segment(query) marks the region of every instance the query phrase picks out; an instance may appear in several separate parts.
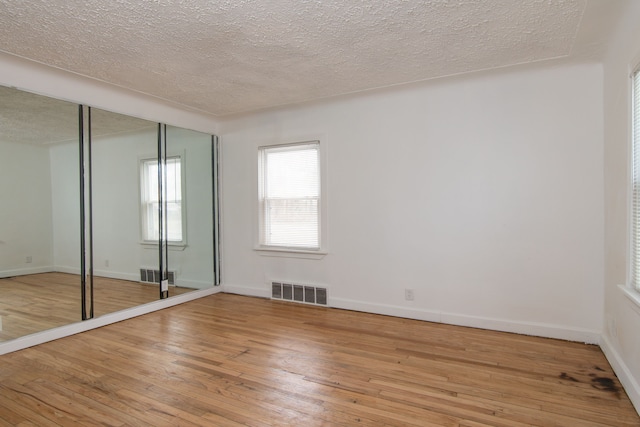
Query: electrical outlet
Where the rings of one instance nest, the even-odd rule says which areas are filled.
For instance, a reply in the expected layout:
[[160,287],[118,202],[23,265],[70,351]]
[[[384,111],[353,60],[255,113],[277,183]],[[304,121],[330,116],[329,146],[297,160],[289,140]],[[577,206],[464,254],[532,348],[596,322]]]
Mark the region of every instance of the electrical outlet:
[[409,301],[413,301],[415,297],[413,289],[405,289],[405,300]]
[[104,261],[104,264],[107,269],[110,265],[110,263],[108,259]]
[[32,256],[27,256],[26,259],[26,263],[32,263]]

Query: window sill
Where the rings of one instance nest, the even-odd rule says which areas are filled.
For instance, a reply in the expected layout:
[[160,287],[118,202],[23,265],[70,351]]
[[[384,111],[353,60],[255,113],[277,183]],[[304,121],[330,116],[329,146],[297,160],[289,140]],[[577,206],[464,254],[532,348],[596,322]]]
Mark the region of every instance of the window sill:
[[262,256],[279,257],[298,258],[303,259],[314,259],[318,260],[323,258],[329,253],[325,251],[318,251],[297,249],[285,248],[261,247],[255,247],[254,249],[258,254]]
[[[169,243],[168,245],[168,249],[172,251],[183,251],[186,249],[187,245],[186,243],[182,244]],[[156,249],[156,251],[158,247],[158,243],[144,242],[140,242],[140,244],[143,248],[148,249]]]
[[618,285],[618,286],[625,296],[633,303],[639,308],[640,308],[640,292],[626,285]]

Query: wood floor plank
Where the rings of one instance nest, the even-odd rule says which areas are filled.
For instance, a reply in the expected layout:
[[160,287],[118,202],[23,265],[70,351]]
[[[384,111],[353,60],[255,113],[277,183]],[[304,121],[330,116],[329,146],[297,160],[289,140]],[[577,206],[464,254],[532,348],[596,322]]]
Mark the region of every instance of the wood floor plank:
[[602,353],[597,346],[338,310],[306,306],[227,294],[218,294],[0,357],[0,425],[144,425],[225,426],[428,426],[479,427],[563,426],[599,427],[606,426],[640,426],[640,419]]

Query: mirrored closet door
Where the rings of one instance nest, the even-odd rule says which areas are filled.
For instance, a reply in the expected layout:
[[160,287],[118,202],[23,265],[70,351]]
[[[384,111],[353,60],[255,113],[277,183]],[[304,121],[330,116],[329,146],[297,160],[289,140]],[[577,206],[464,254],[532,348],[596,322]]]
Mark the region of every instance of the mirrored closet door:
[[80,303],[80,186],[78,123],[78,106],[75,104],[0,86],[0,332],[0,342],[81,320]]
[[[85,145],[90,151],[91,155],[85,158],[90,167],[86,169],[85,178],[89,203],[87,213],[91,226],[91,240],[87,242],[93,269],[89,271],[89,282],[92,286],[94,315],[98,316],[153,301],[158,299],[157,278],[153,273],[159,271],[158,240],[144,231],[153,227],[147,216],[150,212],[157,212],[158,206],[153,200],[157,200],[158,189],[157,182],[157,140],[158,124],[90,107],[87,112],[90,118],[90,137]],[[148,161],[155,166],[155,178],[146,167]],[[149,272],[142,277],[140,273],[142,269]]]
[[217,138],[211,135],[169,126],[8,88],[0,87],[0,218],[0,342],[215,285],[219,279],[217,256]]
[[[191,130],[170,126],[165,127],[166,148],[166,210],[167,240],[164,263],[170,285],[174,284],[180,288],[193,289],[202,289],[210,286],[215,280],[214,252],[215,248],[214,211],[214,189],[213,185],[216,155],[215,151],[216,145],[215,137]],[[208,194],[212,197],[202,197]]]

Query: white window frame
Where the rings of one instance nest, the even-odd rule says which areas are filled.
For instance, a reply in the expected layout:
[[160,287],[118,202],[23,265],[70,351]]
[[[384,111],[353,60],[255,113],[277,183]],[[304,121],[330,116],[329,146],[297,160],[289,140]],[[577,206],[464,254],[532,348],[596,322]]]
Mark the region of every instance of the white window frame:
[[617,286],[631,302],[640,308],[640,64],[631,72],[630,84],[631,100],[630,111],[631,135],[629,147],[630,166],[629,181],[629,211],[628,234],[629,238],[628,267],[628,277],[627,284]]
[[631,158],[631,210],[630,215],[631,219],[630,230],[630,286],[635,290],[640,291],[640,66],[632,73],[631,86],[632,90],[631,103],[631,139],[632,143]]
[[[300,138],[294,142],[265,144],[257,146],[258,156],[257,179],[256,210],[256,243],[254,248],[260,255],[271,256],[316,259],[322,259],[327,253],[327,233],[326,228],[327,220],[326,173],[325,169],[326,163],[326,143],[319,138],[310,138],[306,139]],[[318,206],[318,247],[313,248],[272,245],[265,244],[262,239],[264,227],[264,196],[263,179],[264,175],[263,164],[263,156],[264,150],[308,145],[317,144],[319,167],[319,185],[320,183]]]
[[[150,240],[147,230],[148,224],[147,216],[149,213],[149,204],[158,203],[147,199],[147,193],[152,192],[157,195],[157,188],[146,188],[149,186],[147,164],[157,164],[157,157],[149,156],[139,158],[139,187],[140,203],[139,207],[140,235],[141,244],[146,246],[157,247],[158,240],[154,229],[154,238]],[[181,233],[182,240],[171,240],[167,239],[167,244],[171,247],[182,250],[187,246],[187,242],[186,181],[186,165],[184,152],[168,155],[166,160],[179,159],[180,163],[180,176],[181,181],[180,185]]]

